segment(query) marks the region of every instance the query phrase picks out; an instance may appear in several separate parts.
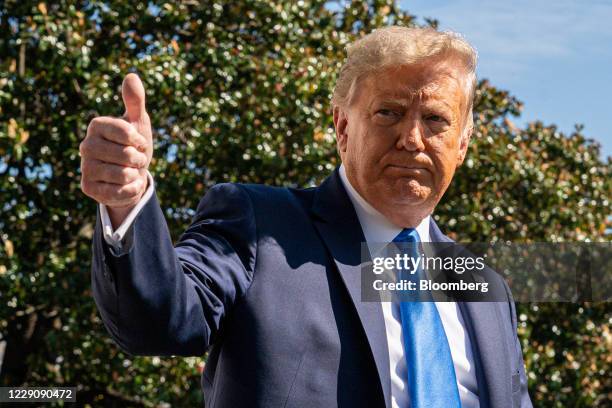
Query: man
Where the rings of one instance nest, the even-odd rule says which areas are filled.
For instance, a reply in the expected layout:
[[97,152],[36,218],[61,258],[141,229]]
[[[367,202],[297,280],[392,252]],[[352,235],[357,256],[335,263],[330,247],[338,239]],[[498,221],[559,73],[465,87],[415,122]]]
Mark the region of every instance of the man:
[[466,153],[471,134],[476,58],[473,48],[457,35],[426,29],[390,27],[377,30],[351,45],[333,96],[333,115],[341,164],[319,187],[303,190],[223,183],[212,188],[200,202],[192,223],[174,247],[147,170],[152,154],[151,130],[141,82],[133,73],[125,78],[122,90],[126,111],[124,118],[94,118],[81,145],[83,192],[101,203],[94,239],[92,282],[95,300],[107,329],[119,346],[133,355],[200,355],[210,352],[202,380],[206,407],[531,407],[516,329],[516,314],[511,296],[499,303],[429,302],[362,302],[360,298],[361,242],[449,242],[430,217]]

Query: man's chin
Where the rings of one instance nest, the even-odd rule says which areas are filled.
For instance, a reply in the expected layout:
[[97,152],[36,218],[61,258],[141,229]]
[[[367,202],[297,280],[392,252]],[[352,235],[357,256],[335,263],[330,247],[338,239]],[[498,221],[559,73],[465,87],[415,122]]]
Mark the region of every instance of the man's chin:
[[393,195],[395,200],[398,204],[413,205],[418,205],[426,202],[432,193],[432,188],[429,186],[414,179],[401,179],[396,182]]
[[386,210],[382,212],[396,212],[403,213],[404,211],[417,212],[421,212],[430,206],[433,189],[429,186],[421,183],[413,179],[396,179],[391,182],[388,180],[384,183],[378,183],[377,188],[368,190],[367,201],[376,208]]
[[405,194],[402,196],[395,196],[387,201],[387,203],[382,210],[383,215],[393,223],[398,226],[405,227],[416,227],[422,220],[425,217],[431,213],[433,209],[429,196],[425,197],[419,195]]

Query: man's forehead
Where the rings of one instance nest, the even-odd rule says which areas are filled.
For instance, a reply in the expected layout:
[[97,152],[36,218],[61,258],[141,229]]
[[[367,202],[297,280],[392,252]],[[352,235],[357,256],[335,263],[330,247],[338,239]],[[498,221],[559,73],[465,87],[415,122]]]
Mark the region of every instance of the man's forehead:
[[436,83],[429,83],[419,87],[412,86],[400,83],[397,83],[392,86],[378,86],[374,88],[373,97],[378,98],[404,100],[412,100],[416,98],[420,100],[442,100],[456,97],[458,94],[452,91],[456,88],[442,85],[444,84]]
[[462,94],[464,75],[463,70],[450,63],[444,61],[440,63],[390,67],[371,74],[367,77],[367,87],[371,96],[375,98],[390,98],[411,100],[416,97],[423,100],[430,99],[441,99],[445,100],[458,98]]
[[438,99],[458,96],[457,90],[461,88],[461,83],[459,78],[452,74],[445,72],[439,72],[434,75],[423,75],[417,72],[412,72],[404,73],[392,71],[380,74],[375,74],[370,77],[369,83],[373,96],[411,99],[415,97],[419,97],[419,99]]

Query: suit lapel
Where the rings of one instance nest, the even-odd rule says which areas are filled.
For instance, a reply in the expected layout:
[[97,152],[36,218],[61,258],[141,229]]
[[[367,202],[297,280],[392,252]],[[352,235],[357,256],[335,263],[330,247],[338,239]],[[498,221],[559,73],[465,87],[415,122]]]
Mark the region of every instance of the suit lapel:
[[[388,348],[384,318],[380,302],[361,302],[361,245],[365,239],[355,211],[345,190],[336,169],[317,190],[313,203],[312,210],[316,217],[313,223],[334,260],[338,270],[357,311],[373,355],[378,372],[387,408],[391,406],[391,387]],[[502,324],[499,304],[490,302],[458,302],[469,335],[475,362],[480,401],[483,408],[504,408],[512,401],[509,347]],[[441,232],[432,218],[430,226],[431,242],[454,242]]]
[[387,407],[391,406],[391,392],[390,369],[385,323],[380,302],[361,302],[361,245],[365,240],[361,227],[354,209],[346,192],[336,169],[317,190],[314,200],[312,210],[316,216],[314,224],[334,260],[338,270],[356,309],[373,355]]
[[509,345],[504,335],[505,331],[501,325],[502,318],[499,309],[499,303],[487,302],[464,302],[460,306],[469,318],[473,333],[471,338],[479,355],[483,378],[490,408],[503,408],[508,406],[512,401],[510,357],[509,352]]
[[[490,302],[457,302],[463,317],[470,340],[475,361],[480,403],[481,407],[504,408],[511,404],[512,399],[511,382],[511,370],[509,348],[502,323],[502,319],[499,308],[502,303]],[[432,242],[454,242],[444,235],[432,219],[430,226],[430,234]]]

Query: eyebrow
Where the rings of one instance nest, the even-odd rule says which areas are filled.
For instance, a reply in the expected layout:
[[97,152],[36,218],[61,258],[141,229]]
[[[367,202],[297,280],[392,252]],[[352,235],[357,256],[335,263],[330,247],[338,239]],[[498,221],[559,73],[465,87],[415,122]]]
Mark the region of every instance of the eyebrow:
[[[374,100],[386,104],[399,106],[406,109],[411,102],[412,98],[410,97],[403,97],[387,98],[382,95],[377,95]],[[452,111],[452,107],[446,100],[438,98],[433,98],[427,95],[423,95],[425,96],[424,102],[436,105],[442,104],[448,109]]]
[[447,106],[445,107],[451,111],[453,110],[450,104],[446,101],[442,99],[435,99],[431,98],[433,99],[428,99],[429,101],[433,101],[435,105],[440,104]]

